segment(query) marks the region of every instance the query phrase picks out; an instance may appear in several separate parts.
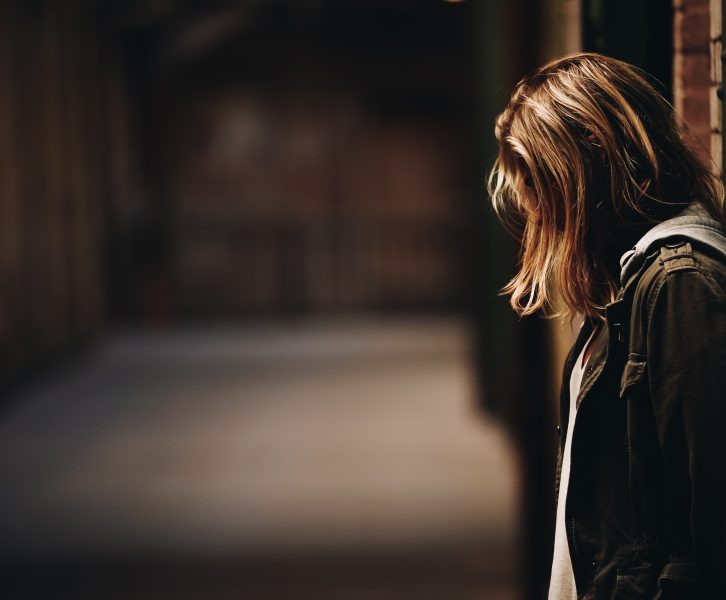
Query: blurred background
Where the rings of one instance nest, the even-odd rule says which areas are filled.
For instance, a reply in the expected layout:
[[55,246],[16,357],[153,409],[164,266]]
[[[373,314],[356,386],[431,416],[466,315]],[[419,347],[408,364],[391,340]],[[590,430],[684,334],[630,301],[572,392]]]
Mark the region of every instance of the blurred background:
[[5,598],[147,598],[544,599],[552,556],[556,432],[560,371],[574,331],[537,316],[518,320],[498,291],[515,272],[517,248],[488,207],[483,180],[496,151],[492,125],[516,80],[544,61],[567,51],[594,50],[627,60],[649,70],[718,166],[721,160],[721,1],[567,0],[4,0],[0,1],[0,554]]

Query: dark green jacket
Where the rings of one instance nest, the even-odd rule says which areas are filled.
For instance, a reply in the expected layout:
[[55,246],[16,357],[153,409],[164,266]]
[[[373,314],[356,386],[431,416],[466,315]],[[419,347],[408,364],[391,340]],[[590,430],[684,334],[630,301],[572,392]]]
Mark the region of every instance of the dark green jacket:
[[556,479],[558,488],[568,419],[569,381],[573,364],[594,327],[599,327],[578,396],[566,512],[568,542],[579,598],[611,599],[726,598],[726,333],[726,238],[720,226],[694,204],[687,216],[669,220],[647,234],[623,260],[622,285],[618,299],[606,307],[606,323],[585,321],[565,363],[561,396],[561,430]]

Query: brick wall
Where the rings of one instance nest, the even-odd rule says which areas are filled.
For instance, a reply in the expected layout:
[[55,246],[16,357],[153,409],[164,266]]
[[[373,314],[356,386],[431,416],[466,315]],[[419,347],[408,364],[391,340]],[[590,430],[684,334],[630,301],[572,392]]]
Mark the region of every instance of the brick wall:
[[721,40],[721,0],[674,0],[674,104],[677,112],[685,121],[705,156],[713,160],[714,168],[721,169],[721,103],[717,96],[717,89],[721,79]]
[[677,112],[685,121],[706,157],[711,151],[711,105],[710,101],[711,83],[710,30],[710,9],[709,0],[674,0],[674,104]]
[[710,122],[711,126],[711,154],[717,166],[723,169],[722,144],[722,102],[717,95],[717,90],[722,80],[722,65],[721,61],[722,43],[721,37],[722,27],[722,0],[710,0],[710,41],[711,67],[711,84],[709,93],[711,112]]

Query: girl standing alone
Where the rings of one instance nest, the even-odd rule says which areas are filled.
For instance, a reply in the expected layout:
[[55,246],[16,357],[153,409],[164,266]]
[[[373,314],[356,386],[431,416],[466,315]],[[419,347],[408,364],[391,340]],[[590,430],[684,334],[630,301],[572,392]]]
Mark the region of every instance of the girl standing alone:
[[[577,53],[548,63],[518,83],[495,126],[500,151],[488,178],[493,207],[504,224],[521,242],[519,271],[503,289],[520,316],[542,311],[559,317],[585,316],[580,332],[565,362],[560,402],[556,526],[549,598],[559,600],[586,598],[726,598],[721,572],[726,564],[726,242],[723,188],[717,176],[702,162],[675,117],[673,108],[635,67],[595,53]],[[553,309],[556,289],[565,305],[558,313]]]

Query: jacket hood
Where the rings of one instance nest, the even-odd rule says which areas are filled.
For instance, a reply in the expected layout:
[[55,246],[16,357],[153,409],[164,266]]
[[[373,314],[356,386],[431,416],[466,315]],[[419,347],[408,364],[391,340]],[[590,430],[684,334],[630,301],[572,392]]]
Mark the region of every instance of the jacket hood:
[[708,245],[721,254],[726,261],[726,233],[719,222],[713,219],[703,204],[695,200],[677,215],[658,224],[646,232],[638,241],[632,249],[625,252],[620,259],[621,274],[620,272],[621,286],[625,284],[633,273],[637,272],[653,248],[665,239],[677,236],[684,237]]

